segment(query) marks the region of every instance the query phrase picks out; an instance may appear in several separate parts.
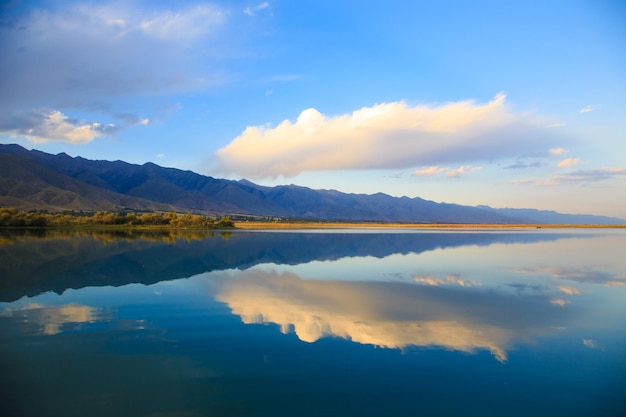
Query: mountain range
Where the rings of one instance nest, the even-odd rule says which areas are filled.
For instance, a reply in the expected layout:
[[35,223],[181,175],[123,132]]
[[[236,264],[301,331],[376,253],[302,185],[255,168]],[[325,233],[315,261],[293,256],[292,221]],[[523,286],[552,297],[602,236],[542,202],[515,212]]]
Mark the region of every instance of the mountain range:
[[587,224],[625,224],[626,220],[602,216],[563,214],[555,212],[530,209],[497,209],[486,206],[475,207],[429,201],[421,198],[395,197],[385,194],[352,194],[331,190],[317,190],[295,185],[268,187],[258,185],[244,179],[239,181],[219,179],[184,170],[162,167],[152,163],[138,165],[120,161],[89,160],[81,157],[72,157],[64,153],[55,155],[35,150],[28,150],[16,144],[0,145],[0,206],[29,210],[67,211],[136,210],[190,212],[211,215],[246,216],[252,218],[280,218],[331,221],[437,223],[482,223],[505,224],[538,223]]

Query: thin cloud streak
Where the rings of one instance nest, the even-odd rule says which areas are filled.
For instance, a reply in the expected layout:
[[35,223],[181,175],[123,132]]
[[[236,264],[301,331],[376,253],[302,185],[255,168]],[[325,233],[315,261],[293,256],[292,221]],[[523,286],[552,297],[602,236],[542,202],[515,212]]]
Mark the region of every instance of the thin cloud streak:
[[568,158],[566,159],[561,161],[555,165],[559,168],[570,167],[576,165],[580,162],[580,159],[578,158]]
[[505,95],[501,93],[487,104],[477,104],[473,100],[434,105],[410,106],[403,102],[384,103],[362,108],[351,113],[333,117],[325,115],[312,108],[303,111],[295,121],[285,120],[276,127],[258,126],[247,127],[243,133],[215,153],[215,171],[222,173],[237,173],[249,178],[280,177],[292,177],[303,172],[336,170],[401,169],[462,163],[469,165],[455,173],[447,171],[451,176],[463,174],[470,167],[469,162],[511,157],[544,150],[547,146],[567,140],[563,135],[545,127],[545,121],[512,110],[505,104]]
[[537,168],[541,168],[546,166],[547,165],[545,162],[541,162],[537,162],[529,163],[517,162],[508,166],[504,167],[504,169],[511,169],[516,170],[520,169]]
[[459,276],[455,274],[449,274],[445,279],[435,276],[418,276],[413,278],[414,282],[420,284],[432,286],[453,285],[455,284],[464,287],[480,286],[483,285],[479,282],[468,280],[463,279]]
[[581,115],[582,114],[591,112],[596,110],[599,106],[597,105],[588,105],[586,106],[580,110]]
[[[626,276],[612,273],[589,267],[573,267],[569,268],[552,266],[537,266],[539,267],[517,269],[519,270],[514,271],[520,274],[529,275],[544,274],[559,279],[588,284],[595,284],[607,286],[622,286],[626,285]],[[558,286],[559,290],[568,294],[579,294],[578,289],[567,286]]]
[[616,180],[622,180],[626,179],[626,168],[612,167],[614,168],[604,168],[588,170],[582,170],[553,176],[548,179],[522,179],[511,182],[517,184],[541,186],[552,187],[550,186],[571,185],[587,185],[601,181]]
[[269,8],[270,4],[267,2],[263,2],[253,7],[246,7],[243,11],[243,13],[251,17],[255,16],[258,12],[262,11]]
[[424,176],[429,177],[434,176],[440,174],[444,174],[450,178],[457,178],[463,175],[481,170],[483,168],[478,166],[463,165],[457,168],[449,168],[433,166],[426,168],[415,170],[413,173],[414,176]]

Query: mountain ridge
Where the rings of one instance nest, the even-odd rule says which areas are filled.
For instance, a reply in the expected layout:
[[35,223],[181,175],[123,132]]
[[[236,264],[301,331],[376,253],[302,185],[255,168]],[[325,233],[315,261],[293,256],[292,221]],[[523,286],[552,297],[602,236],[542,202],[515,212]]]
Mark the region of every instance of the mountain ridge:
[[381,192],[373,194],[353,194],[330,190],[317,190],[292,184],[272,187],[262,186],[245,179],[239,181],[213,178],[190,171],[160,166],[151,162],[139,165],[121,161],[90,160],[61,153],[55,155],[36,150],[28,150],[16,144],[0,145],[0,205],[26,209],[43,209],[51,211],[72,210],[90,211],[134,209],[139,210],[192,212],[210,215],[237,215],[255,217],[284,218],[331,221],[361,221],[424,223],[475,223],[514,224],[518,223],[625,224],[626,220],[603,216],[563,214],[552,211],[529,209],[497,209],[486,206],[475,207],[449,203],[438,203],[420,198],[394,197]]

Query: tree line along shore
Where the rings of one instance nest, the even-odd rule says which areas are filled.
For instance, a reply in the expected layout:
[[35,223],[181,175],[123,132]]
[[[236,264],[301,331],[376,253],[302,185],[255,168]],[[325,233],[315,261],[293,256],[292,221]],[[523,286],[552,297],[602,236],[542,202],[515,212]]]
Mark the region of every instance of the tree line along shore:
[[72,227],[165,228],[188,229],[231,229],[235,228],[252,230],[267,229],[303,229],[326,228],[398,228],[469,229],[492,228],[502,229],[541,228],[626,228],[626,225],[568,224],[488,224],[412,223],[358,222],[323,221],[297,219],[284,219],[252,218],[244,216],[225,216],[220,218],[191,213],[159,212],[140,212],[128,210],[116,212],[104,211],[91,212],[77,211],[66,211],[53,213],[39,210],[24,211],[9,207],[0,207],[0,228],[63,228]]
[[127,227],[176,228],[201,229],[223,229],[234,228],[234,222],[227,216],[218,219],[212,217],[190,213],[182,214],[171,212],[143,212],[123,211],[117,212],[101,211],[95,212],[67,211],[56,213],[51,213],[44,211],[24,211],[9,207],[0,207],[0,228],[31,228],[64,227],[110,226]]

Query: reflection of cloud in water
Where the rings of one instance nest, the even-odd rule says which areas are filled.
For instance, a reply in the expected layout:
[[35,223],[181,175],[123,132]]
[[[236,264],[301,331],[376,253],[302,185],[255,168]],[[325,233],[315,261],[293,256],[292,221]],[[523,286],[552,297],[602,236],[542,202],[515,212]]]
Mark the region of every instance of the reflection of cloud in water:
[[569,295],[580,295],[581,293],[580,289],[574,287],[564,286],[558,286],[558,289],[562,292]]
[[598,345],[596,341],[592,339],[583,339],[583,345],[591,349],[598,349]]
[[228,304],[234,313],[240,316],[244,323],[277,323],[285,334],[291,330],[303,341],[312,342],[326,336],[336,336],[360,343],[390,348],[401,348],[409,346],[438,346],[471,353],[477,349],[487,349],[500,361],[507,361],[506,348],[516,340],[528,340],[540,334],[551,332],[555,319],[561,320],[564,316],[543,297],[524,297],[473,291],[457,287],[418,286],[405,283],[359,282],[304,280],[294,274],[247,270],[248,271],[212,273],[212,288],[217,299]]
[[73,303],[59,306],[45,306],[35,303],[31,303],[22,307],[0,311],[0,316],[17,317],[22,319],[26,322],[35,324],[40,327],[41,333],[52,335],[62,332],[61,327],[66,324],[81,323],[87,323],[102,319],[102,314],[95,308],[83,305]]
[[455,274],[449,274],[445,279],[434,276],[422,276],[414,277],[414,280],[416,283],[434,286],[456,284],[463,287],[476,286],[481,286],[482,284],[478,282],[474,281],[470,281],[462,279],[459,275]]
[[526,275],[548,275],[554,278],[567,280],[581,283],[598,284],[606,286],[626,286],[626,276],[621,276],[615,273],[608,272],[597,270],[587,267],[566,267],[544,266],[518,269],[515,272]]

